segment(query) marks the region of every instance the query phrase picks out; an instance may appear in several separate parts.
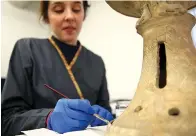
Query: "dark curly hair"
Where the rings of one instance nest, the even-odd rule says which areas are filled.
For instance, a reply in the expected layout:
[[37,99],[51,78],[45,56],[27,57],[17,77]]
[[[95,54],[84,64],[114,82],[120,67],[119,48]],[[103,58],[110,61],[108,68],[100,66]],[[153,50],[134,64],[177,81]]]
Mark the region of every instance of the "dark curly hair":
[[[48,18],[48,13],[49,1],[42,0],[40,3],[40,20],[45,21],[43,22],[47,22]],[[84,0],[83,3],[85,17],[86,17],[87,9],[91,6],[89,5],[87,0]]]

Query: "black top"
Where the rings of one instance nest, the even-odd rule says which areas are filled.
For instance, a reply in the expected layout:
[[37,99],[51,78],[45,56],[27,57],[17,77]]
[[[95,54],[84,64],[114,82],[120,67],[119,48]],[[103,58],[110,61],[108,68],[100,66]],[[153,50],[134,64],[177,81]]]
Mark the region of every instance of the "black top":
[[52,37],[52,38],[61,50],[66,59],[69,65],[75,55],[77,51],[80,46],[80,42],[78,40],[77,45],[73,46],[74,45],[70,45],[66,43],[62,42],[53,36]]
[[[55,106],[57,101],[62,97],[58,94],[50,90],[43,85],[47,84],[60,92],[68,97],[72,99],[80,99],[75,87],[72,81],[69,76],[68,72],[63,63],[58,53],[49,41],[48,39],[25,38],[17,41],[15,45],[10,59],[8,73],[7,77],[2,93],[2,132],[1,130],[3,136],[16,135],[20,134],[21,131],[34,129],[46,127],[45,124],[46,118],[48,114]],[[101,57],[93,53],[83,46],[78,58],[72,68],[72,71],[80,87],[85,99],[88,99],[92,105],[97,104],[111,111],[109,104],[109,96],[107,86],[106,73],[104,63]],[[73,51],[70,56],[72,56],[76,50]],[[64,47],[70,47],[63,45],[63,49]]]

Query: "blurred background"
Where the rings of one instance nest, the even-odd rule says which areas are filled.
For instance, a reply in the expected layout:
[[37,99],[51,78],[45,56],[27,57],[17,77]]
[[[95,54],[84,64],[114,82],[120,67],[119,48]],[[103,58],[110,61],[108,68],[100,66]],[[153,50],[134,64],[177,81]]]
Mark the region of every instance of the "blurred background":
[[[142,66],[143,50],[143,40],[141,36],[136,32],[135,26],[138,19],[130,17],[124,16],[110,8],[104,1],[90,1],[91,6],[89,10],[81,33],[79,37],[82,44],[93,51],[101,56],[104,60],[106,66],[108,83],[109,93],[110,91],[111,104],[114,113],[118,116],[128,104],[134,96],[140,76]],[[1,89],[3,86],[3,84],[6,78],[10,56],[15,43],[19,39],[25,37],[33,37],[46,38],[51,35],[50,29],[44,24],[39,21],[39,1],[1,1],[2,13],[2,26],[1,59],[1,78],[2,84]],[[196,48],[196,25],[192,30],[192,38]],[[189,13],[196,16],[196,9],[191,9]]]

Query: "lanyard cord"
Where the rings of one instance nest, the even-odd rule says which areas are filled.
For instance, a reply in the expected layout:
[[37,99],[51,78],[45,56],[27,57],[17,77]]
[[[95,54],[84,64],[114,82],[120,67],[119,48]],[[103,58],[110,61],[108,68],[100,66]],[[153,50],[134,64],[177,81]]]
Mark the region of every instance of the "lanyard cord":
[[57,45],[52,38],[51,36],[49,39],[49,40],[55,49],[56,49],[62,60],[66,69],[67,69],[69,75],[75,87],[80,98],[80,99],[84,99],[84,97],[80,88],[73,74],[71,69],[72,67],[75,63],[81,51],[82,47],[80,44],[80,46],[74,57],[71,62],[70,65],[68,64],[66,59],[59,47]]

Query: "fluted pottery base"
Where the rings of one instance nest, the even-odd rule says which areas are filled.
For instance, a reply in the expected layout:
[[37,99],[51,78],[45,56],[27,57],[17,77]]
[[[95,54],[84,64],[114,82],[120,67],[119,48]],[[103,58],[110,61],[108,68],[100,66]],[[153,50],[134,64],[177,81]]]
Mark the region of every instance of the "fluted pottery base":
[[191,31],[196,21],[195,17],[187,13],[181,13],[176,15],[155,16],[145,21],[145,23],[141,23],[137,25],[137,30],[144,40],[144,53],[142,71],[136,94],[126,110],[113,122],[111,126],[108,126],[105,136],[196,136],[196,52],[191,37]]

